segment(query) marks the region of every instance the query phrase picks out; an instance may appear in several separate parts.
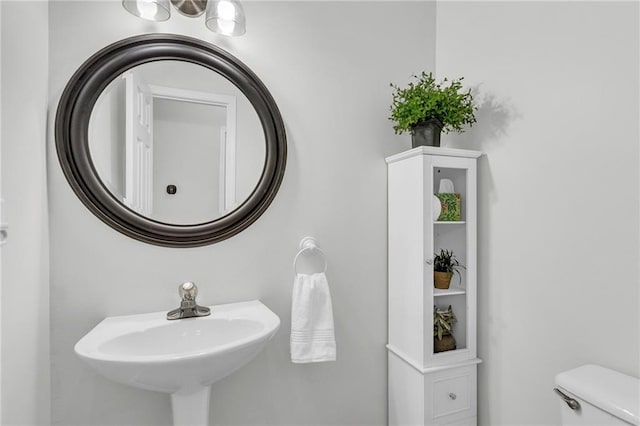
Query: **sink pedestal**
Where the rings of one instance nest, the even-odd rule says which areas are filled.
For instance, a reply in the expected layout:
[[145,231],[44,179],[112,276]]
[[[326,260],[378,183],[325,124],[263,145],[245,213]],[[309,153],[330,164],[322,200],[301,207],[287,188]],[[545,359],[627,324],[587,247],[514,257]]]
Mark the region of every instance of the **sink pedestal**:
[[182,390],[175,393],[171,394],[171,398],[173,415],[173,422],[174,426],[207,426],[209,423],[209,410],[211,386],[194,388],[187,390]]

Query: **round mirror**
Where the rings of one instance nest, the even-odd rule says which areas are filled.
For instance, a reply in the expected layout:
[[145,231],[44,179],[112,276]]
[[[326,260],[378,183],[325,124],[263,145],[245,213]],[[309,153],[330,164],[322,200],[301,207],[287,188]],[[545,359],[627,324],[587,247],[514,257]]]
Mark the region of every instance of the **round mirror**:
[[259,217],[275,196],[283,176],[286,160],[286,141],[283,123],[275,102],[260,80],[242,63],[228,53],[199,40],[175,35],[144,35],[123,40],[101,50],[85,62],[69,81],[62,95],[56,117],[56,147],[64,173],[75,192],[86,206],[103,221],[117,230],[136,239],[158,245],[181,247],[205,245],[227,238],[243,230]]
[[186,62],[164,60],[147,63],[131,68],[114,79],[100,94],[90,116],[88,133],[89,153],[99,178],[115,198],[135,212],[153,220],[172,224],[187,225],[210,222],[223,216],[245,201],[258,183],[265,161],[265,140],[259,118],[249,99],[227,79],[202,66]]

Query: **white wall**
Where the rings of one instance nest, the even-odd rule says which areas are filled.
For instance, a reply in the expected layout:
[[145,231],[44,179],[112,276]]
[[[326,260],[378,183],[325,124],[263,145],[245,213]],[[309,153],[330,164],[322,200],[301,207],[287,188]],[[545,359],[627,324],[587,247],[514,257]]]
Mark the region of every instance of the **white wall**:
[[115,79],[110,83],[97,100],[90,118],[88,133],[88,140],[91,141],[89,148],[96,172],[105,185],[117,199],[123,200],[125,192],[125,150],[124,141],[126,136],[125,127],[126,114],[122,105],[125,105],[126,84],[124,79]]
[[442,136],[447,145],[479,149],[487,153],[480,163],[479,258],[479,356],[485,360],[479,369],[479,416],[482,425],[550,425],[559,423],[558,399],[552,392],[556,373],[586,363],[596,363],[638,376],[640,372],[638,272],[639,160],[638,144],[639,90],[638,2],[439,2],[437,6],[436,63],[439,77],[466,76],[466,82],[476,88],[481,104],[477,125],[461,137]]
[[[244,233],[212,246],[190,249],[174,249],[151,246],[130,239],[107,227],[82,206],[62,176],[51,138],[49,142],[49,166],[51,247],[52,421],[60,425],[165,425],[170,423],[169,396],[120,386],[97,376],[74,356],[73,344],[105,316],[167,310],[178,306],[177,284],[190,279],[200,286],[200,303],[211,304],[259,298],[282,318],[282,330],[254,362],[215,385],[212,397],[212,425],[381,425],[386,423],[386,168],[384,157],[410,148],[408,138],[394,136],[388,117],[390,98],[389,82],[405,81],[411,73],[434,68],[434,3],[426,2],[244,2],[249,32],[239,39],[226,39],[207,32],[201,19],[192,21],[175,13],[167,23],[148,24],[127,14],[117,2],[53,2],[50,6],[50,108],[54,109],[66,81],[80,64],[95,51],[123,37],[150,31],[175,32],[203,38],[228,50],[252,68],[273,94],[286,123],[289,151],[286,175],[279,193],[266,213]],[[313,365],[291,365],[288,356],[292,263],[300,238],[308,234],[316,237],[329,258],[328,274],[334,302],[338,351],[338,362]]]
[[2,195],[5,200],[5,213],[10,227],[8,243],[2,247],[2,279],[1,321],[2,329],[1,400],[3,425],[47,425],[50,417],[49,344],[49,304],[46,178],[45,169],[48,74],[48,6],[46,1],[17,2],[2,1],[1,39],[2,91]]

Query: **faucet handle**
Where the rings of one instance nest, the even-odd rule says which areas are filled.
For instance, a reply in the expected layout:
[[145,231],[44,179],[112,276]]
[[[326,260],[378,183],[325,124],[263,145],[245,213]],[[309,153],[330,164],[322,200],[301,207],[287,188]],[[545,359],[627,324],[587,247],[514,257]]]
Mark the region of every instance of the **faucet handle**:
[[178,287],[178,291],[181,299],[180,307],[167,313],[167,319],[172,320],[186,318],[206,316],[210,314],[210,308],[198,305],[195,300],[198,293],[197,286],[192,282],[185,282]]
[[197,286],[192,282],[186,282],[181,284],[178,289],[179,295],[182,300],[191,300],[195,301],[196,295],[197,297],[198,291]]

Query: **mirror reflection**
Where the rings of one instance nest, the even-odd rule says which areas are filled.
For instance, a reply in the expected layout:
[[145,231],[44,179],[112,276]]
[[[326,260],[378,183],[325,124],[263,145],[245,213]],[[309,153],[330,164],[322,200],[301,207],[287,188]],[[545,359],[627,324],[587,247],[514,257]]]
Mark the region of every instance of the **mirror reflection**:
[[245,95],[232,83],[212,70],[193,63],[166,60],[146,63],[131,69],[112,81],[100,95],[91,114],[88,133],[90,155],[98,176],[113,196],[130,209],[143,216],[164,223],[182,225],[210,222],[230,212],[247,199],[259,181],[265,162],[265,138],[257,113]]

